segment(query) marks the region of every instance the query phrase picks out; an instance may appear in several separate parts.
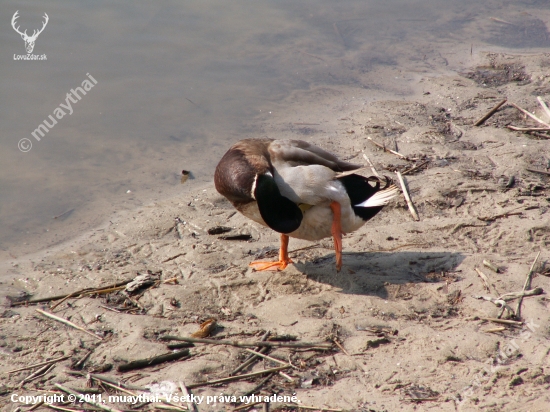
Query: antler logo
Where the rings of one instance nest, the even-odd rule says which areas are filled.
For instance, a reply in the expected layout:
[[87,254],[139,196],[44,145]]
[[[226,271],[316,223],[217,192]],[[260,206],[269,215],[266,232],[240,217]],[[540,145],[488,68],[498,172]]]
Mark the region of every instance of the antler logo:
[[16,11],[12,18],[12,26],[16,32],[20,34],[22,38],[25,42],[25,46],[28,54],[32,53],[35,45],[35,42],[38,36],[44,29],[49,21],[49,17],[45,12],[44,16],[45,20],[41,29],[39,30],[34,30],[32,36],[27,36],[27,29],[24,33],[19,30],[19,26],[16,27],[16,21],[19,16],[19,11]]

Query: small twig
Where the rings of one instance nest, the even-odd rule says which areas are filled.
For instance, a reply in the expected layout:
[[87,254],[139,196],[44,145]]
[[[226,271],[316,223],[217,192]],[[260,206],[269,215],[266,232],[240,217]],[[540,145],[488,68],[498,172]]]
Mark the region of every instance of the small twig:
[[49,364],[44,366],[38,370],[32,373],[21,381],[19,385],[20,388],[25,384],[41,377],[45,375],[50,372],[51,369],[55,367],[55,365],[53,364]]
[[371,169],[371,170],[375,176],[380,177],[380,176],[376,170],[374,166],[368,157],[364,152],[363,155],[363,156],[365,160],[366,160],[369,165]]
[[81,412],[77,409],[63,408],[63,407],[56,405],[55,405],[48,403],[44,403],[44,407],[45,406],[51,409],[56,410],[67,412]]
[[270,373],[255,387],[242,395],[244,397],[249,396],[253,394],[262,388],[275,374],[276,373]]
[[420,219],[417,212],[415,207],[411,199],[407,189],[406,184],[400,172],[398,170],[396,173],[399,181],[406,201],[409,209],[412,215],[414,220],[419,221]]
[[517,326],[522,326],[523,324],[523,322],[514,321],[495,318],[481,318],[482,320],[489,321],[496,323],[504,324],[508,325]]
[[537,173],[546,175],[550,175],[550,172],[536,169],[528,168],[526,168],[526,170],[534,173]]
[[[235,374],[249,366],[253,363],[254,363],[257,358],[258,360],[258,355],[249,355],[240,366],[239,366],[231,372],[228,374],[231,376]],[[260,340],[262,341],[266,341],[270,335],[270,331],[266,331]],[[256,350],[263,353],[268,351],[270,349],[266,347],[256,347],[255,350]]]
[[346,350],[337,340],[338,339],[334,339],[333,341],[336,345],[342,352],[348,356],[351,356]]
[[393,154],[403,159],[407,160],[411,160],[411,159],[404,155],[396,151],[392,150],[381,144],[375,141],[369,136],[368,135],[367,139],[380,148],[381,148],[385,151]]
[[145,359],[141,359],[118,365],[117,370],[119,372],[125,372],[133,370],[147,367],[170,361],[179,360],[182,358],[190,356],[189,353],[189,349],[185,349],[177,352],[172,352],[165,354]]
[[320,407],[312,406],[308,406],[300,404],[298,405],[290,405],[299,409],[301,408],[304,409],[316,410],[320,411],[337,412],[343,412],[343,409],[335,409]]
[[[529,288],[534,270],[536,264],[541,253],[541,251],[539,251],[536,256],[532,264],[528,273],[524,284],[523,291],[524,292]],[[518,320],[521,316],[521,307],[523,299],[523,295],[519,297],[515,313]]]
[[36,311],[45,316],[52,319],[71,327],[81,331],[90,335],[99,340],[104,340],[101,337],[91,332],[86,329],[79,326],[67,320],[52,314],[44,311],[40,309],[36,309]]
[[547,123],[542,120],[533,114],[526,110],[520,107],[514,103],[510,102],[507,103],[519,110],[526,115],[530,117],[534,120],[548,128],[550,128],[550,124]]
[[268,369],[246,374],[228,377],[216,380],[193,384],[187,386],[188,389],[190,389],[217,384],[231,382],[238,380],[245,379],[262,375],[269,373],[277,372],[288,369],[292,367],[291,365],[285,365],[287,366],[282,366],[274,368]]
[[72,356],[64,356],[62,357],[50,360],[20,368],[11,370],[4,372],[4,373],[8,374],[21,371],[52,364],[52,363],[56,363],[70,358]]
[[505,99],[500,102],[494,107],[486,114],[484,116],[474,123],[474,126],[480,126],[494,114],[501,106],[507,102],[507,99]]
[[46,302],[55,301],[69,297],[80,297],[86,295],[93,294],[97,294],[108,293],[105,291],[121,290],[114,288],[119,288],[123,289],[126,284],[130,283],[134,279],[129,279],[109,286],[105,286],[96,288],[87,288],[68,294],[60,295],[49,297],[29,300],[25,300],[11,303],[10,307],[11,306],[20,306],[30,304],[41,303]]
[[406,170],[402,172],[402,175],[405,175],[413,172],[420,168],[429,163],[429,160],[427,160],[419,164],[418,165]]
[[238,347],[274,347],[297,348],[311,348],[329,350],[327,349],[332,349],[332,343],[324,342],[297,342],[293,343],[285,342],[262,341],[256,342],[245,342],[237,341],[219,340],[171,336],[164,336],[158,339],[165,341],[166,340],[172,340],[196,343],[201,343],[217,345],[228,345]]
[[235,412],[241,411],[241,410],[249,408],[255,405],[257,405],[261,403],[265,403],[263,401],[260,401],[256,402],[244,404],[233,409],[232,411]]
[[76,399],[81,400],[81,401],[89,404],[109,412],[121,412],[120,410],[108,407],[101,403],[94,402],[89,399],[89,397],[87,398],[83,396],[79,393],[61,385],[62,384],[55,383],[54,385],[63,392],[76,396]]
[[541,96],[537,96],[537,101],[538,99],[539,103],[547,116],[550,118],[550,110],[544,101]]

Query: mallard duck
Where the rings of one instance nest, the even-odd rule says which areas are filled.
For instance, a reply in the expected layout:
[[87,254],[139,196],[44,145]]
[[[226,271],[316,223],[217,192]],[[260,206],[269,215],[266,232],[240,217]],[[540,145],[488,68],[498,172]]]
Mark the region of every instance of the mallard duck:
[[[288,255],[289,237],[313,241],[332,236],[334,240],[337,272],[342,268],[342,234],[353,232],[378,213],[398,193],[398,189],[388,178],[366,177],[353,173],[362,167],[340,160],[334,155],[308,142],[296,140],[246,139],[235,143],[222,158],[216,168],[214,179],[216,190],[229,200],[237,210],[245,216],[280,233],[281,243],[278,261],[272,262],[255,261],[249,265],[257,270],[283,270],[292,262]],[[382,180],[386,184],[381,188]]]

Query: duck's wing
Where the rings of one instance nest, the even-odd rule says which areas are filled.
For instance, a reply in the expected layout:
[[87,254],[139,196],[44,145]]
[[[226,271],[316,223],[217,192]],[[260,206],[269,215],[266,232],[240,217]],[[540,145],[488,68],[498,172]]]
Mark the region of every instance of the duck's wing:
[[304,141],[298,140],[273,140],[268,147],[272,163],[275,164],[279,162],[283,163],[289,166],[310,165],[321,165],[327,167],[336,172],[341,172],[355,170],[361,168],[361,165],[352,164],[339,159],[334,155],[314,145]]

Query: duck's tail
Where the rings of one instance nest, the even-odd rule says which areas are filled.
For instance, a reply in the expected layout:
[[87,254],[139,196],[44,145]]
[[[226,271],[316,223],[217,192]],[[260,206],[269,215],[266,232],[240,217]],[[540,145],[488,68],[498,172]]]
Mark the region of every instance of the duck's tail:
[[380,207],[385,205],[399,193],[399,188],[393,184],[388,186],[388,187],[376,192],[370,197],[363,202],[353,206],[357,207],[369,208],[372,207]]

